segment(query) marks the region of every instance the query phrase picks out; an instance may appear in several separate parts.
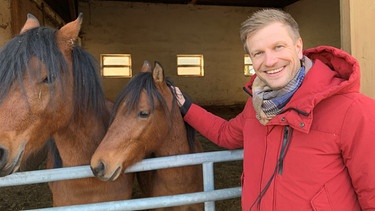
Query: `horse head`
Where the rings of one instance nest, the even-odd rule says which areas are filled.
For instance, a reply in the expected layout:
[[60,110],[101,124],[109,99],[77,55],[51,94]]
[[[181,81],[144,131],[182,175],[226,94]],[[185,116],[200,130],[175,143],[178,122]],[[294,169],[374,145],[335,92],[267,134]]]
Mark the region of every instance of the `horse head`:
[[41,147],[48,138],[61,127],[67,124],[73,113],[72,106],[65,106],[73,104],[73,83],[72,50],[78,37],[82,20],[82,14],[76,20],[67,24],[60,29],[56,31],[52,29],[40,26],[39,21],[33,16],[29,14],[25,23],[19,34],[4,45],[0,52],[0,63],[2,64],[0,68],[0,176],[8,175],[16,171],[19,167],[22,157],[25,156],[25,152],[31,153]]
[[[140,71],[128,84],[121,92],[115,104],[113,112],[113,117],[109,128],[104,138],[91,159],[91,167],[95,175],[102,180],[115,180],[122,171],[131,165],[151,154],[158,156],[157,152],[162,146],[165,140],[169,135],[172,128],[176,127],[172,122],[173,115],[171,113],[175,104],[175,100],[165,78],[163,69],[159,63],[155,62],[155,66],[151,71],[151,65],[146,61]],[[178,112],[178,109],[173,109]]]

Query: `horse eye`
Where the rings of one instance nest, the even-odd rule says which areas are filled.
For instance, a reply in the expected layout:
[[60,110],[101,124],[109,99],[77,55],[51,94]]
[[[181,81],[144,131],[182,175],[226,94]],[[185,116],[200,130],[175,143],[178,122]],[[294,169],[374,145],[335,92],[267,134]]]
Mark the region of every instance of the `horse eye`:
[[48,77],[45,77],[42,81],[42,83],[49,83]]
[[139,117],[141,118],[145,118],[149,117],[150,113],[147,111],[140,111],[138,114]]
[[46,83],[50,84],[54,82],[56,78],[54,75],[49,76],[51,77],[46,76],[42,81],[42,83]]

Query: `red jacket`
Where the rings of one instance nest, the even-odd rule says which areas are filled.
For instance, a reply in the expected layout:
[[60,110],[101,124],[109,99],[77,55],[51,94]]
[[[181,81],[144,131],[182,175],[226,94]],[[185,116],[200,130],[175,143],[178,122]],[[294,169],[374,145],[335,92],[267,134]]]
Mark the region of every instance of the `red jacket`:
[[[183,118],[203,135],[218,145],[229,149],[244,148],[244,155],[242,183],[242,210],[249,211],[253,203],[255,204],[251,210],[269,211],[273,210],[282,211],[303,211],[307,210],[324,211],[342,211],[375,210],[375,101],[359,93],[360,83],[360,75],[359,64],[353,57],[341,50],[332,47],[323,46],[307,50],[303,53],[313,61],[313,66],[308,72],[302,84],[285,107],[284,112],[276,116],[265,126],[260,124],[256,117],[251,98],[249,98],[242,112],[234,118],[227,121],[208,112],[194,103]],[[252,79],[244,88],[251,94]],[[256,201],[257,196],[260,200]]]

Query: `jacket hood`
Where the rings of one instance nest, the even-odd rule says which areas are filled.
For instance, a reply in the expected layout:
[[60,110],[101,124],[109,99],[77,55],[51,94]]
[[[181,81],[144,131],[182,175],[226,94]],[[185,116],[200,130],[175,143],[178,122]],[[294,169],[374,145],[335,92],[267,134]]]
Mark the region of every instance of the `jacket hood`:
[[341,85],[346,87],[342,92],[359,92],[360,88],[360,69],[358,61],[352,56],[346,52],[342,50],[333,47],[327,46],[320,46],[315,48],[309,49],[304,51],[304,55],[305,55],[313,61],[319,60],[329,67],[333,71],[337,73],[336,77],[342,79],[344,83]]
[[[291,110],[295,111],[299,114],[308,118],[312,121],[312,117],[311,113],[316,104],[325,99],[334,95],[356,92],[359,92],[360,88],[360,70],[358,61],[353,57],[344,51],[330,46],[320,46],[315,48],[309,49],[304,51],[304,55],[311,59],[313,63],[313,65],[305,77],[299,89],[295,93],[289,102],[284,108],[283,112]],[[255,74],[245,86],[244,90],[252,96],[252,91],[251,87],[256,76]],[[308,130],[308,126],[304,129]]]

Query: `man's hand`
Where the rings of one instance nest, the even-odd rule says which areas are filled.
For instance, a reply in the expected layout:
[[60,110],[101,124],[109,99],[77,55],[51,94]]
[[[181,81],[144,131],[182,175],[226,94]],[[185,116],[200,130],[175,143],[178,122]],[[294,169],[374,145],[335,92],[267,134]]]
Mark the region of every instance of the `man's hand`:
[[185,102],[185,98],[182,93],[180,89],[177,87],[173,87],[173,89],[175,93],[179,107],[182,107],[183,106]]
[[176,97],[177,103],[180,108],[180,111],[183,117],[187,113],[190,108],[190,107],[192,104],[191,100],[187,97],[185,98],[184,94],[181,91],[178,87],[171,86],[171,88],[174,93]]

